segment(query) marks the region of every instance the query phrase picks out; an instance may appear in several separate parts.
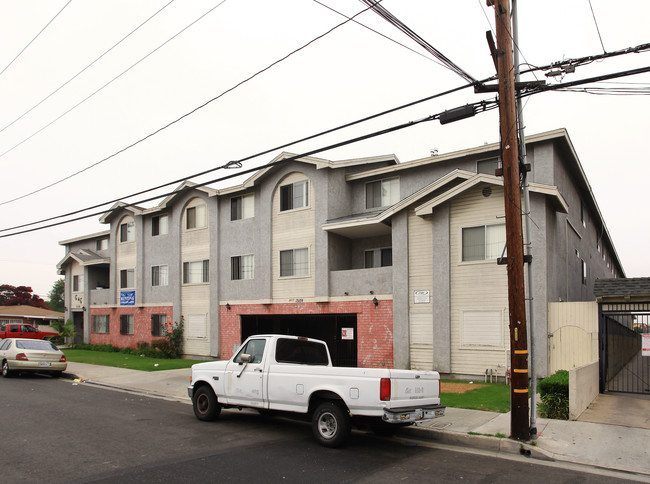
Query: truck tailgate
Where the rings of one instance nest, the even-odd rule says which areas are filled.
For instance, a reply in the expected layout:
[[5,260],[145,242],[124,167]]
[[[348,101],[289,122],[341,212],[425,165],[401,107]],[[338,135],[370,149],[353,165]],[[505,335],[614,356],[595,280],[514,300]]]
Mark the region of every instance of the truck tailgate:
[[402,408],[419,407],[440,404],[440,388],[439,375],[437,372],[425,371],[412,371],[391,369],[391,397],[387,404],[387,408],[397,409]]

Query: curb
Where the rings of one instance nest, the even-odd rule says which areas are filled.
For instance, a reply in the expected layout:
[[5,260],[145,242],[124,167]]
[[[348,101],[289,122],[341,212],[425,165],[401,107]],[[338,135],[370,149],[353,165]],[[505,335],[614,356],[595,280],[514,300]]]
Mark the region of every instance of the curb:
[[553,454],[527,442],[520,442],[506,438],[502,438],[480,435],[474,435],[449,431],[444,431],[420,427],[406,428],[399,433],[403,436],[422,441],[431,441],[443,444],[469,448],[473,448],[498,453],[506,453],[514,455],[519,455],[545,461],[556,461]]

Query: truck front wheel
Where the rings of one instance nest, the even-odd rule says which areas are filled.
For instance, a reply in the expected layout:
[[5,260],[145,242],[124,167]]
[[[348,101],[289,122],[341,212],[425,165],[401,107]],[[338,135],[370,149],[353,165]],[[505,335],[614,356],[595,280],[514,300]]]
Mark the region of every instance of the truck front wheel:
[[213,421],[220,415],[222,406],[218,402],[217,398],[212,389],[208,386],[202,386],[197,389],[193,396],[193,408],[195,415],[199,420],[206,421]]
[[337,447],[344,443],[351,431],[350,417],[341,405],[331,401],[327,401],[318,405],[312,417],[312,427],[313,433],[316,439],[321,445],[332,448]]

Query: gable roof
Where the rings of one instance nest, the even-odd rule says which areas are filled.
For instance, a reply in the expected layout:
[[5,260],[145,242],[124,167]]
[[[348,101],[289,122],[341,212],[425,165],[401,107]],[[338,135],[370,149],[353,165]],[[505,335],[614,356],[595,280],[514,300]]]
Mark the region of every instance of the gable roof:
[[110,258],[104,257],[89,249],[79,249],[81,250],[68,252],[65,256],[57,265],[57,270],[60,275],[63,267],[67,263],[72,259],[84,266],[88,266],[100,264],[110,264]]
[[[322,226],[323,230],[329,231],[351,238],[368,237],[390,233],[390,219],[393,215],[424,198],[436,192],[441,192],[438,196],[421,204],[414,209],[417,216],[424,216],[431,213],[433,208],[461,194],[467,190],[481,183],[503,186],[503,180],[499,177],[456,169],[393,205],[383,210],[367,212],[329,220]],[[530,190],[551,197],[557,211],[564,213],[568,213],[568,205],[556,187],[530,183]]]
[[110,223],[110,220],[114,217],[116,213],[122,210],[130,211],[133,215],[139,215],[143,213],[145,209],[135,205],[131,205],[121,201],[118,201],[111,206],[100,218],[100,223]]

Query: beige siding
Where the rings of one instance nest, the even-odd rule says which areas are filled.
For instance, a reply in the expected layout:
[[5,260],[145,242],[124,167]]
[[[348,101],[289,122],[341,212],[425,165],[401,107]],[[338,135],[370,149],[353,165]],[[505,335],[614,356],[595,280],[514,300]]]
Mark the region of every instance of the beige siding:
[[[462,227],[468,227],[504,223],[504,205],[502,188],[492,186],[492,194],[485,198],[482,193],[483,186],[479,185],[468,191],[451,202],[450,220],[450,259],[451,327],[451,371],[456,374],[477,375],[484,375],[487,369],[498,370],[498,375],[503,375],[507,366],[509,344],[508,321],[507,274],[505,266],[498,266],[494,260],[471,262],[462,262]],[[476,325],[475,312],[486,311],[486,320],[494,321],[495,312],[500,311],[502,315],[501,342],[484,346],[468,345],[463,339],[468,340],[467,335],[475,326],[465,328],[469,321]],[[462,338],[464,330],[466,337]]]
[[598,307],[596,302],[563,302],[561,303],[549,303],[548,308],[549,346],[549,374],[553,374],[558,370],[568,370],[598,361]]
[[[73,286],[72,282],[74,276],[79,276],[82,278],[84,278],[84,268],[81,264],[74,260],[73,259],[70,266],[71,274],[70,282],[71,300],[71,308],[80,308],[84,306],[84,293],[83,289],[80,291],[72,291]],[[83,281],[83,287],[85,288],[86,283],[85,278]]]
[[[273,288],[272,293],[274,299],[284,299],[314,297],[315,291],[314,278],[315,258],[315,236],[314,231],[315,223],[314,204],[312,184],[308,184],[308,207],[280,212],[280,186],[304,180],[307,178],[301,173],[291,173],[278,184],[273,197],[272,230],[272,255],[271,259]],[[309,254],[309,276],[286,277],[280,278],[280,250],[308,248]]]
[[[210,320],[210,283],[201,283],[197,284],[181,284],[181,312],[185,317],[184,346],[184,353],[194,355],[210,355],[210,340],[209,336]],[[210,239],[208,206],[206,206],[206,218],[208,222],[204,228],[186,229],[186,209],[206,203],[198,198],[193,198],[185,207],[181,220],[181,262],[190,262],[206,260],[210,258]],[[181,283],[182,281],[182,266],[181,268]]]
[[433,370],[433,327],[432,302],[414,304],[414,291],[429,290],[432,297],[433,258],[432,253],[432,225],[429,217],[419,217],[415,215],[414,211],[410,209],[408,217],[408,243],[409,265],[409,313],[410,335],[410,353],[411,365],[412,369]]

